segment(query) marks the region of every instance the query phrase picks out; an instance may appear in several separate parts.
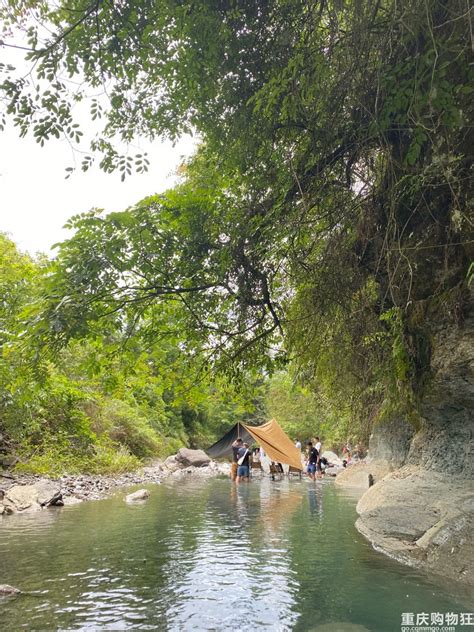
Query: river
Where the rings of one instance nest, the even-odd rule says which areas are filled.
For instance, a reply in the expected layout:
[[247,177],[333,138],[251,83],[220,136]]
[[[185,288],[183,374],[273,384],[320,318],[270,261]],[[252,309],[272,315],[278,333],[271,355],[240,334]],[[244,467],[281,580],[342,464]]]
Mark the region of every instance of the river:
[[0,582],[18,586],[25,594],[0,600],[0,630],[146,630],[181,631],[245,629],[260,630],[401,632],[402,613],[467,613],[466,600],[456,596],[456,589],[391,560],[373,550],[354,528],[356,499],[334,486],[333,481],[284,480],[276,483],[266,479],[236,488],[226,479],[148,485],[152,496],[143,504],[125,504],[123,489],[108,499],[26,515],[16,515],[0,519]]

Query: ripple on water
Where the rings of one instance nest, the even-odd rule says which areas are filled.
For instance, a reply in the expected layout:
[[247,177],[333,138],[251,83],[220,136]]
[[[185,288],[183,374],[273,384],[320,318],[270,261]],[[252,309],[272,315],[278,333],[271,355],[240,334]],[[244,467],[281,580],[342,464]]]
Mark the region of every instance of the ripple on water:
[[390,628],[399,629],[402,610],[446,611],[462,611],[455,599],[445,596],[445,586],[432,585],[421,575],[377,554],[354,529],[355,500],[338,494],[332,484],[311,484],[304,481],[282,481],[275,484],[265,479],[237,489],[227,481],[190,482],[157,486],[146,504],[131,509],[120,497],[27,516],[14,516],[0,522],[0,562],[5,570],[4,581],[31,593],[2,605],[1,631],[58,629],[63,630],[166,630],[173,631],[226,630],[244,626],[257,630],[328,631],[332,629],[379,632],[377,621],[390,621]]

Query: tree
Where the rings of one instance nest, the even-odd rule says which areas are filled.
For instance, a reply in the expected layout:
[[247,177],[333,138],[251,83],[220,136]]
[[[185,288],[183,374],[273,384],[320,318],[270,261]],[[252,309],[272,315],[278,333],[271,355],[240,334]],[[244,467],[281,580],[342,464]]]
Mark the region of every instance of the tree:
[[189,168],[188,181],[165,195],[149,198],[126,211],[105,216],[96,211],[73,218],[68,224],[75,232],[72,238],[60,244],[54,274],[48,279],[46,310],[42,309],[35,325],[35,336],[59,347],[65,344],[69,338],[84,335],[96,324],[99,331],[121,331],[130,337],[135,331],[150,341],[168,335],[179,339],[183,350],[204,352],[207,362],[212,359],[219,364],[239,358],[244,369],[252,353],[263,360],[267,357],[270,346],[281,331],[277,260],[262,261],[251,247],[256,243],[263,248],[266,240],[257,226],[254,235],[249,236],[245,214],[222,188],[232,184],[213,181],[211,185],[198,181],[193,172],[201,161],[199,156]]
[[256,376],[247,375],[239,392],[222,377],[215,378],[203,367],[201,359],[194,357],[183,348],[184,336],[161,331],[161,339],[152,336],[154,317],[176,329],[173,310],[178,314],[179,306],[169,305],[167,310],[149,309],[132,336],[133,324],[121,316],[122,327],[112,327],[110,321],[100,327],[82,327],[80,339],[62,345],[53,357],[37,346],[28,325],[31,314],[36,310],[46,283],[51,282],[51,263],[44,258],[37,261],[19,252],[11,240],[0,234],[0,284],[3,300],[0,306],[0,460],[3,452],[12,453],[20,460],[18,468],[39,473],[61,474],[67,471],[111,472],[138,467],[141,459],[152,456],[166,456],[184,445],[208,446],[238,419],[255,420],[261,414],[264,386]]
[[[182,325],[200,348],[213,347],[218,357],[272,360],[282,330],[304,380],[322,383],[341,394],[350,390],[357,408],[377,407],[392,389],[413,407],[430,373],[430,321],[440,321],[444,308],[462,318],[471,245],[468,200],[469,195],[472,74],[469,65],[470,14],[463,2],[378,0],[341,2],[335,0],[260,2],[129,2],[122,6],[105,0],[89,3],[81,0],[52,7],[44,2],[6,3],[3,16],[17,24],[22,15],[30,38],[30,55],[40,77],[39,91],[9,70],[2,87],[8,113],[23,134],[31,128],[40,140],[63,133],[73,138],[72,103],[86,99],[86,86],[104,89],[104,102],[92,101],[92,116],[104,115],[105,127],[92,146],[103,154],[102,168],[130,171],[131,161],[119,156],[109,142],[115,133],[128,142],[135,133],[173,136],[195,128],[205,141],[182,186],[162,199],[142,204],[114,222],[93,216],[73,221],[78,235],[63,246],[48,317],[62,336],[79,329],[77,315],[84,309],[91,323],[104,316],[120,327],[158,299],[178,299],[184,305]],[[44,42],[27,20],[32,11],[52,29]],[[59,78],[65,74],[85,82],[80,91]],[[140,244],[140,220],[146,224],[145,241]],[[103,257],[109,237],[112,257]],[[154,258],[151,280],[149,259],[151,251]]]

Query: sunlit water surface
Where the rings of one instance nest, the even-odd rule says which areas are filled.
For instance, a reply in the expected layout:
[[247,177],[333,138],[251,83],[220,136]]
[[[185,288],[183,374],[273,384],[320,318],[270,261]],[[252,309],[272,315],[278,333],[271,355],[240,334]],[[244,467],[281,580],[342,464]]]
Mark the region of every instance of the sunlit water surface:
[[147,486],[152,494],[147,502],[133,505],[125,503],[123,489],[111,499],[0,519],[0,582],[18,586],[25,593],[16,598],[0,598],[0,630],[146,630],[181,631],[249,629],[254,630],[369,630],[373,632],[400,631],[402,612],[467,612],[465,596],[453,596],[449,586],[390,560],[373,550],[354,528],[356,499],[335,487],[332,481],[285,480],[277,483],[266,479],[236,488],[226,479],[206,481],[198,480]]

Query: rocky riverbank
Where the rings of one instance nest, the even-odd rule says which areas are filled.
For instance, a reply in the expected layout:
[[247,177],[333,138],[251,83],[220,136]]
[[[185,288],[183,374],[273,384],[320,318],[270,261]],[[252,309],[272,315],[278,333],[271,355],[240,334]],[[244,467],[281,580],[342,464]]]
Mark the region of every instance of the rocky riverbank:
[[356,527],[377,549],[402,562],[443,576],[446,581],[456,581],[469,587],[474,585],[474,444],[474,310],[472,306],[464,321],[457,326],[447,323],[431,331],[431,373],[429,386],[425,389],[420,406],[420,421],[417,429],[400,417],[385,421],[375,427],[369,446],[369,455],[365,463],[349,467],[336,478],[336,484],[359,488],[362,494],[357,507],[359,517]]
[[431,572],[442,575],[446,579],[474,585],[474,570],[471,563],[474,558],[474,495],[472,482],[455,476],[449,476],[408,465],[388,475],[364,494],[357,505],[359,516],[356,526],[360,532],[370,540],[376,548],[398,560],[412,566],[425,568]]
[[[358,519],[355,526],[372,544],[377,550],[402,563],[442,576],[448,581],[456,581],[467,586],[474,586],[474,570],[472,564],[474,557],[474,488],[472,480],[465,480],[462,476],[437,472],[414,465],[406,465],[401,468],[389,471],[387,462],[374,460],[349,467],[337,476],[336,485],[359,489],[361,496],[357,505]],[[369,474],[373,479],[373,485],[369,487]]]
[[230,466],[225,463],[217,463],[210,460],[205,453],[199,450],[190,450],[183,448],[175,455],[169,457],[164,461],[156,460],[136,471],[115,476],[83,475],[65,475],[57,479],[30,475],[17,475],[12,472],[0,471],[0,515],[37,511],[52,506],[69,505],[88,500],[98,500],[106,497],[118,488],[137,484],[160,483],[169,478],[175,479],[190,476],[204,478],[229,474]]

